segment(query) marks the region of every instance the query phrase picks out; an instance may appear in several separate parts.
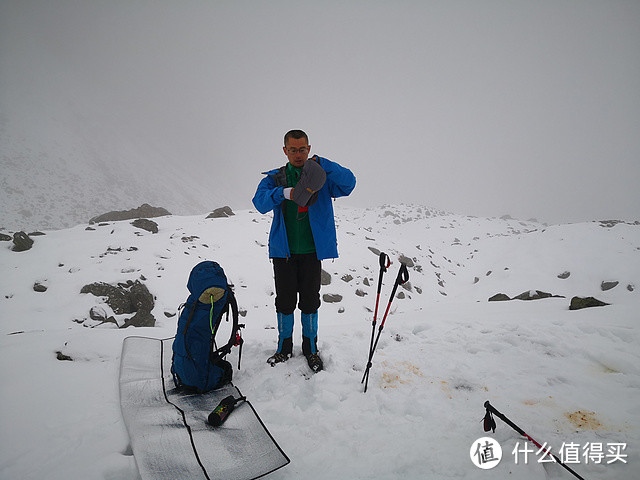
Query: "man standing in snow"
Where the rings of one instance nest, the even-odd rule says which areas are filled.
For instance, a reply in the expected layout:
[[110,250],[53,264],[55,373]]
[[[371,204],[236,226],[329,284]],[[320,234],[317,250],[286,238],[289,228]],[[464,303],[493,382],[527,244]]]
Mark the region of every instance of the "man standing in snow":
[[302,331],[302,350],[311,369],[315,372],[322,370],[323,364],[317,350],[318,310],[320,305],[321,259],[338,258],[336,229],[331,198],[349,195],[355,187],[356,179],[350,170],[334,162],[316,155],[309,159],[310,147],[306,133],[300,130],[291,130],[285,135],[283,151],[289,161],[285,166],[266,172],[253,198],[253,204],[259,212],[264,214],[272,210],[273,217],[269,238],[269,257],[273,260],[276,294],[275,302],[279,335],[276,353],[266,361],[272,365],[288,360],[292,355],[293,343],[294,311],[297,305],[301,311]]

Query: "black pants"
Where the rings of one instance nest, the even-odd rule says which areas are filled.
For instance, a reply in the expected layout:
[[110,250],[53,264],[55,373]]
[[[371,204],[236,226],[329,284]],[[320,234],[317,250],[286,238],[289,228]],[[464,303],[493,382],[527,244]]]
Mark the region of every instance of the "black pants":
[[295,254],[288,258],[273,258],[276,294],[275,304],[277,312],[287,315],[293,313],[297,304],[302,313],[309,314],[316,313],[320,305],[321,263],[314,252],[309,254]]

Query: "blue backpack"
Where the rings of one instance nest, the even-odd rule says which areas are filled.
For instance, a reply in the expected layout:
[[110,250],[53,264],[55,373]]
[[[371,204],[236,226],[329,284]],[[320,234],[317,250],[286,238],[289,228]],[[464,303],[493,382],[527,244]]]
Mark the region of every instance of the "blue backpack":
[[[202,393],[218,388],[232,380],[232,365],[224,359],[234,345],[239,345],[241,356],[242,340],[239,329],[245,325],[238,324],[238,308],[234,294],[220,265],[212,261],[204,261],[192,268],[187,285],[190,294],[186,302],[180,308],[182,309],[178,322],[177,332],[173,344],[173,358],[171,370],[176,387]],[[218,347],[215,339],[224,314],[228,323],[230,310],[233,324],[230,337],[223,346]],[[240,357],[237,366],[240,368]]]

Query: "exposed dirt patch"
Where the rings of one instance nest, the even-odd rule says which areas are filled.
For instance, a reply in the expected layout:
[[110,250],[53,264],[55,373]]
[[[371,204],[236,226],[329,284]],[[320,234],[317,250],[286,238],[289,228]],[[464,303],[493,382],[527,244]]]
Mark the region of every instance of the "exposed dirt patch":
[[605,428],[597,418],[594,412],[580,410],[571,413],[567,412],[563,415],[576,427],[580,429],[587,430],[597,430]]
[[413,381],[412,377],[424,377],[419,367],[407,361],[396,363],[391,365],[386,361],[381,364],[387,368],[391,367],[396,371],[387,371],[383,372],[382,377],[383,383],[381,388],[396,388],[400,385],[411,383]]

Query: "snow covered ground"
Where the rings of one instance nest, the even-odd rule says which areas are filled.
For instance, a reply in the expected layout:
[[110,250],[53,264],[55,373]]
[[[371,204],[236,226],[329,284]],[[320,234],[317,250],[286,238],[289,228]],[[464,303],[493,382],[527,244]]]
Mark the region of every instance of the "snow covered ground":
[[[424,207],[403,205],[366,209],[343,208],[336,204],[340,258],[322,264],[333,280],[321,292],[343,295],[340,303],[323,303],[320,310],[319,346],[326,370],[312,376],[300,351],[300,324],[295,325],[296,357],[273,368],[264,362],[274,349],[276,336],[272,274],[266,247],[270,216],[247,210],[225,219],[170,216],[157,219],[157,235],[134,227],[128,221],[112,222],[87,231],[86,224],[36,237],[33,249],[21,253],[10,251],[10,242],[0,242],[0,379],[0,479],[135,479],[138,475],[119,408],[118,373],[122,340],[131,334],[167,338],[175,334],[177,307],[187,297],[186,281],[191,268],[204,258],[219,261],[234,284],[240,308],[246,311],[242,370],[234,372],[234,383],[246,394],[279,444],[291,459],[291,464],[267,477],[275,479],[569,479],[573,476],[557,464],[540,463],[534,451],[524,463],[524,439],[498,418],[496,434],[483,432],[484,401],[489,401],[540,443],[546,442],[558,456],[564,443],[568,456],[579,445],[579,457],[570,467],[587,479],[636,479],[640,477],[640,225],[597,222],[551,226],[512,220],[467,217],[436,212]],[[90,319],[88,311],[102,300],[79,290],[86,284],[99,281],[113,283],[141,279],[155,296],[155,328],[122,329]],[[361,384],[369,343],[378,273],[378,256],[369,247],[386,252],[394,261],[384,279],[381,306],[386,306],[402,255],[412,260],[409,286],[394,300],[374,360],[367,394]],[[485,435],[501,443],[504,458],[493,470],[481,470],[471,462],[470,449]],[[565,298],[487,302],[497,292],[513,297],[530,290],[542,290]],[[568,308],[572,296],[593,296],[612,305],[575,311]],[[602,292],[602,281],[619,281],[615,288]],[[36,282],[48,287],[45,292],[33,291]],[[57,351],[73,360],[57,360]]]

